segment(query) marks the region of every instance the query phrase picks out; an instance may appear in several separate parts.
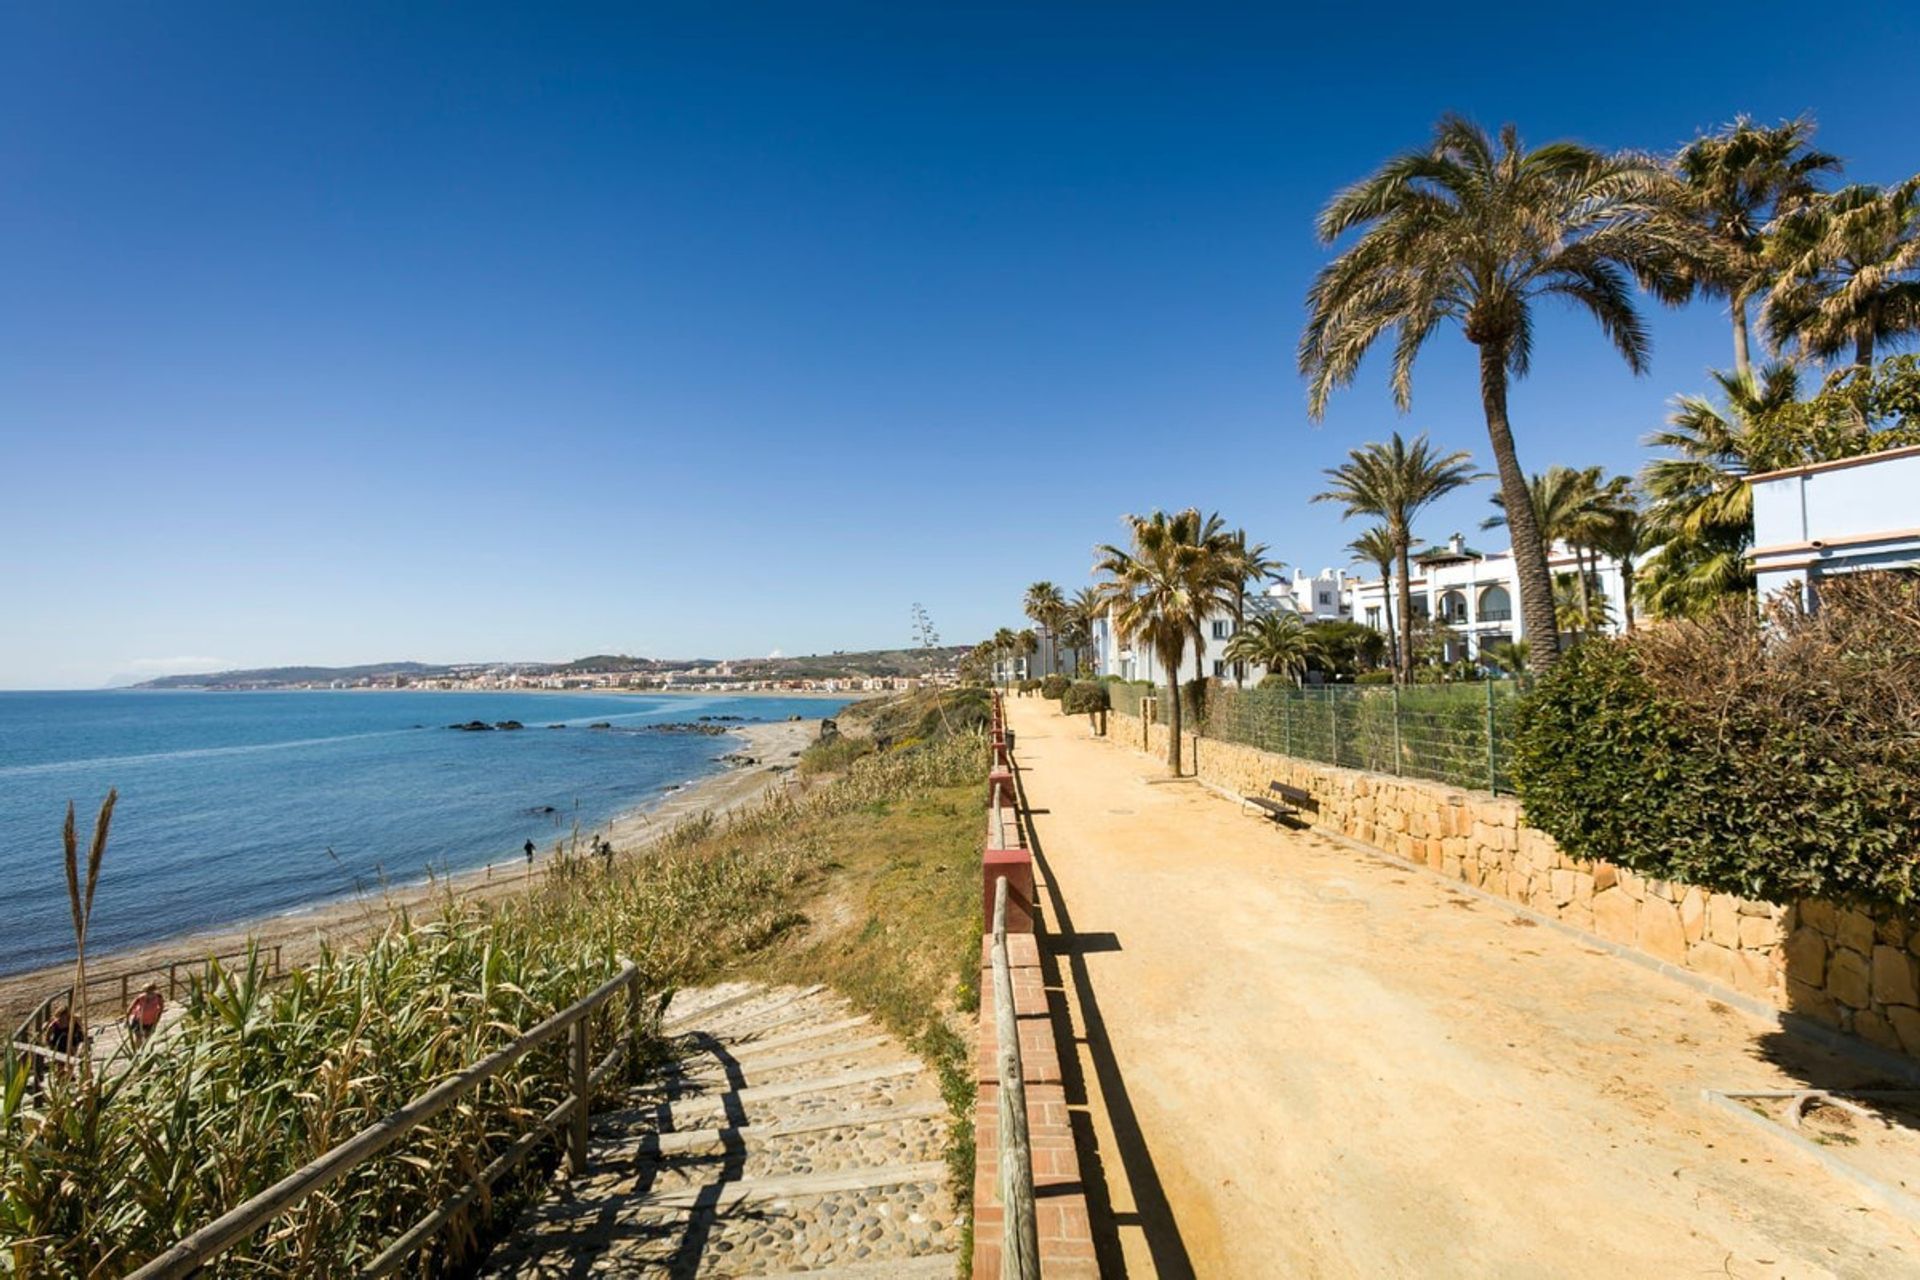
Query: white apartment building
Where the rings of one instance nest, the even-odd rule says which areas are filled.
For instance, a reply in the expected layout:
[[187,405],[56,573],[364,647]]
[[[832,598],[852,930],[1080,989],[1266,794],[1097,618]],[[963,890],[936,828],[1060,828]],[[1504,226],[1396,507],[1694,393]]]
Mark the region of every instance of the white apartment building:
[[[1487,553],[1471,548],[1457,532],[1447,541],[1414,554],[1409,585],[1416,626],[1436,618],[1459,636],[1447,646],[1446,661],[1478,659],[1489,647],[1526,638],[1519,608],[1520,593],[1512,552]],[[1396,631],[1399,627],[1397,590],[1389,603],[1388,584],[1380,579],[1349,579],[1351,618],[1384,633],[1391,610]],[[1602,557],[1595,588],[1606,604],[1607,632],[1617,631],[1624,616],[1623,580],[1618,563]],[[1579,562],[1567,548],[1557,545],[1549,551],[1549,570],[1555,575],[1578,572]]]
[[1817,607],[1821,579],[1870,570],[1920,570],[1920,445],[1746,477],[1752,487],[1754,535],[1749,555],[1761,599],[1787,589],[1797,590],[1808,607]]

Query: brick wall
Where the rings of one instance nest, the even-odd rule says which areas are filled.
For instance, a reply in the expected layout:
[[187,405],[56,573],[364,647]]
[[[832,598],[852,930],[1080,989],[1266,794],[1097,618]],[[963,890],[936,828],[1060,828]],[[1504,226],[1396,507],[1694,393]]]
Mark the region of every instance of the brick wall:
[[[1519,801],[1430,782],[1337,768],[1230,743],[1184,735],[1185,764],[1202,781],[1236,795],[1260,794],[1273,779],[1302,789],[1316,797],[1315,826],[1358,840],[1788,1013],[1800,1014],[1889,1050],[1920,1058],[1920,920],[1890,911],[1872,914],[1813,899],[1782,906],[1637,875],[1607,862],[1586,862],[1567,857],[1551,837],[1525,824]],[[1116,713],[1109,718],[1111,740],[1165,758],[1167,728]]]

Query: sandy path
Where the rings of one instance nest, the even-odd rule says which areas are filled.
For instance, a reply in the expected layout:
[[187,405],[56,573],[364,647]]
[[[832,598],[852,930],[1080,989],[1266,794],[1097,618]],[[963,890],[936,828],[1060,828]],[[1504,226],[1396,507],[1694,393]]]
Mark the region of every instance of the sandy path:
[[1097,1242],[1111,1272],[1216,1276],[1920,1276],[1920,1234],[1850,1183],[1707,1107],[1701,1089],[1855,1084],[1868,1074],[1692,990],[1419,872],[1319,834],[1281,830],[1191,781],[1163,781],[1164,764],[1102,740],[1038,700],[1008,700],[1039,852],[1055,892],[1061,979],[1084,1078],[1083,1146],[1091,1138]]
[[[112,974],[243,949],[251,937],[266,946],[281,945],[283,964],[294,965],[314,958],[323,940],[337,942],[367,935],[384,925],[394,911],[430,902],[450,888],[459,894],[486,896],[525,887],[527,870],[521,858],[511,857],[434,882],[389,886],[329,902],[302,912],[247,921],[89,958],[90,975]],[[671,795],[650,808],[630,810],[603,828],[582,829],[582,837],[603,832],[621,853],[637,850],[682,820],[706,809],[721,814],[752,803],[795,775],[779,768],[792,765],[797,754],[818,737],[819,720],[804,720],[740,726],[712,739],[716,755],[737,751],[756,759],[753,765],[726,769]],[[49,993],[72,979],[69,965],[0,977],[0,1035],[11,1035],[17,1023]],[[117,988],[105,995],[107,1006],[90,1009],[89,1024],[113,1020],[120,1012]],[[534,874],[543,874],[550,847],[538,852]]]

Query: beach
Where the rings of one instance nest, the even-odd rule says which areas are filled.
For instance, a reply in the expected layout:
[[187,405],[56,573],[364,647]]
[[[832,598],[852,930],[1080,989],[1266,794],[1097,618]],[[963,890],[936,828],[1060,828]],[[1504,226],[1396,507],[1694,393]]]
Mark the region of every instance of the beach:
[[[448,894],[483,897],[525,889],[529,875],[542,876],[554,850],[550,844],[537,850],[532,871],[520,856],[499,858],[484,866],[418,882],[388,885],[294,911],[185,934],[134,947],[88,955],[89,978],[164,967],[171,961],[195,962],[204,957],[243,949],[251,939],[265,948],[280,947],[283,968],[311,961],[324,943],[340,944],[378,932],[397,910],[426,906]],[[604,834],[620,856],[631,856],[684,820],[705,811],[720,815],[753,805],[775,788],[791,785],[798,755],[818,737],[821,721],[812,719],[731,726],[725,736],[712,741],[727,743],[729,752],[754,763],[739,763],[674,790],[658,803],[629,809],[595,828],[581,827],[581,838]],[[0,1016],[8,1031],[50,993],[71,980],[70,963],[0,977]],[[88,1021],[110,1020],[120,1012],[115,1007],[104,1018],[97,1012]]]

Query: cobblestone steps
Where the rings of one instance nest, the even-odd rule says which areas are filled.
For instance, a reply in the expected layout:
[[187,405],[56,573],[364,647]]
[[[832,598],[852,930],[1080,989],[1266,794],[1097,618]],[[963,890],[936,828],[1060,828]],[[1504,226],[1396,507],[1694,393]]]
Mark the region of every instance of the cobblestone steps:
[[677,1068],[629,1094],[625,1105],[595,1116],[589,1170],[530,1211],[481,1272],[497,1280],[589,1276],[899,1276],[904,1280],[953,1274],[961,1235],[943,1166],[949,1115],[930,1071],[892,1038],[822,989],[729,984],[678,995],[663,1020],[683,1051]]

